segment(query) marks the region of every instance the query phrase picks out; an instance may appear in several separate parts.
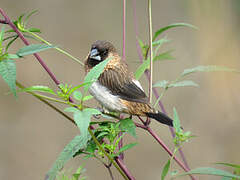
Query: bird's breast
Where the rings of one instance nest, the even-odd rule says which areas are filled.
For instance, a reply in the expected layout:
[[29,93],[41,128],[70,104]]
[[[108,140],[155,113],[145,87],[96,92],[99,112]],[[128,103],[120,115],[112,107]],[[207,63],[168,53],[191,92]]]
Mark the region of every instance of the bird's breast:
[[109,110],[113,111],[122,112],[127,108],[120,100],[120,99],[117,95],[113,95],[110,90],[106,87],[102,85],[97,81],[91,85],[89,89],[89,93],[102,105]]

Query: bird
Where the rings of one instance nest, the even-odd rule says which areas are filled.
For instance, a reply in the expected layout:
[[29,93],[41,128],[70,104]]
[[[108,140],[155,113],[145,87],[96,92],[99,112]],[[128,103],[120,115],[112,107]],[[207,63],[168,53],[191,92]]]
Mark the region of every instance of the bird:
[[126,62],[122,60],[121,56],[118,54],[117,50],[112,43],[104,40],[98,40],[91,45],[91,49],[85,60],[84,65],[86,75],[92,68],[106,59],[110,59],[103,71],[100,75],[98,79],[92,83],[89,89],[89,93],[107,110],[113,112],[125,113],[131,115],[146,117],[152,118],[161,123],[173,127],[173,120],[162,112],[158,111],[151,107],[149,100],[142,87],[139,81],[134,78],[134,74],[130,71]]

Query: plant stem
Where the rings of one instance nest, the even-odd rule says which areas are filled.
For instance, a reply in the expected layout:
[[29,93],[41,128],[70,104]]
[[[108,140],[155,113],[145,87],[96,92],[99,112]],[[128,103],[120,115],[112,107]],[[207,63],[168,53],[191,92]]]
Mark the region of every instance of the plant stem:
[[123,171],[125,173],[129,180],[135,180],[135,178],[131,175],[126,166],[121,160],[121,159],[117,157],[116,159],[115,157],[115,160],[118,165]]
[[152,52],[153,54],[152,47],[152,22],[151,7],[151,0],[148,0],[148,13],[149,29],[149,38],[150,54],[150,73],[149,88],[149,101],[151,104],[152,100],[152,92],[153,76],[153,56]]
[[[78,59],[73,56],[64,50],[60,48],[56,47],[55,48],[56,50],[64,54],[72,59],[76,62],[82,65],[83,67],[84,65],[85,64]],[[46,44],[51,46],[52,44],[47,41],[41,37],[34,33],[29,31],[27,31],[27,32],[39,40],[45,43]]]
[[[33,92],[26,92],[32,95],[47,105],[62,115],[72,123],[75,125],[76,125],[75,121],[70,117],[63,112],[59,109],[44,99]],[[22,84],[17,81],[16,80],[16,84],[19,88],[23,89],[25,88]]]
[[40,98],[55,102],[65,104],[70,105],[74,107],[77,107],[78,105],[73,103],[64,101],[57,99],[47,96],[36,93],[35,92],[35,96],[40,97]]
[[[143,57],[142,55],[140,46],[138,42],[138,33],[139,35],[138,30],[137,18],[136,7],[136,0],[133,0],[133,5],[134,21],[134,25],[136,40],[137,51],[139,58],[140,62],[143,62]],[[187,162],[183,152],[181,148],[179,148],[179,152],[182,159],[184,163],[187,168],[187,169],[191,170],[190,169]],[[161,101],[158,102],[158,103],[163,113],[166,114],[165,108],[164,107]],[[154,88],[152,89],[154,94],[157,100],[159,97],[159,96],[156,88]],[[148,69],[147,71],[146,69],[145,74],[148,79],[148,81],[150,77]],[[170,127],[170,131],[172,135],[173,138],[175,135],[175,134],[172,127],[171,129]],[[190,178],[194,179],[196,178],[192,177]]]
[[126,0],[123,0],[123,41],[122,56],[122,60],[125,60],[126,56]]
[[98,141],[96,137],[94,135],[91,129],[90,128],[89,126],[88,130],[93,140],[96,144],[98,147],[104,154],[109,160],[116,168],[123,177],[125,180],[128,180],[128,177],[126,175],[118,165],[108,153],[106,152]]
[[[13,23],[3,10],[0,7],[0,12],[5,19],[6,23],[14,30],[24,43],[26,45],[30,45],[30,44],[27,40],[23,35]],[[50,70],[41,58],[37,53],[35,53],[33,54],[42,66],[47,72],[51,78],[55,83],[57,85],[61,84],[60,83],[56,78],[55,76]]]

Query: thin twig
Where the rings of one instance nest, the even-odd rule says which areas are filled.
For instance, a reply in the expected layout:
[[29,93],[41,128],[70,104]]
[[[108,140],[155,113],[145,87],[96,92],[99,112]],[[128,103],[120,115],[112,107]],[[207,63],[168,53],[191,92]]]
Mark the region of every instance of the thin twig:
[[[134,22],[134,26],[136,39],[136,43],[137,51],[139,58],[140,62],[143,62],[143,57],[141,52],[141,48],[138,42],[138,33],[139,35],[138,30],[137,18],[136,7],[136,0],[133,0],[133,10]],[[180,155],[185,165],[186,168],[190,170],[190,169],[187,162],[183,152],[181,148],[179,148]],[[163,113],[166,114],[165,108],[164,107],[161,101],[158,102],[158,103]],[[159,97],[159,96],[156,88],[154,88],[152,89],[154,94],[157,100]],[[149,81],[150,77],[149,72],[147,69],[144,73],[148,79]],[[173,137],[175,136],[173,129],[173,128],[170,127],[170,131]],[[196,178],[192,177],[190,178],[194,179]],[[139,125],[138,127],[140,127]]]
[[152,91],[153,75],[153,61],[152,46],[152,22],[151,7],[151,0],[148,0],[148,14],[149,30],[149,38],[150,54],[150,73],[149,88],[149,101],[151,104],[152,100]]
[[[123,0],[123,35],[122,50],[122,60],[125,61],[126,61],[126,0]],[[118,144],[118,149],[120,150],[123,146],[123,138],[121,138]],[[119,157],[123,162],[124,157],[124,153],[122,153],[124,152],[120,153]],[[118,137],[121,137],[123,134],[121,131],[118,135]],[[120,116],[121,120],[123,117],[121,114]]]
[[135,179],[130,173],[126,166],[126,165],[121,161],[122,160],[117,157],[115,159],[115,160],[118,165],[123,171],[127,176],[129,180],[135,180]]
[[[75,125],[76,125],[75,121],[70,117],[63,112],[59,109],[44,99],[42,97],[38,96],[33,92],[26,92],[32,95],[47,105],[62,115],[72,123]],[[20,82],[16,81],[16,85],[20,88],[23,89],[25,88],[24,85],[23,86]]]

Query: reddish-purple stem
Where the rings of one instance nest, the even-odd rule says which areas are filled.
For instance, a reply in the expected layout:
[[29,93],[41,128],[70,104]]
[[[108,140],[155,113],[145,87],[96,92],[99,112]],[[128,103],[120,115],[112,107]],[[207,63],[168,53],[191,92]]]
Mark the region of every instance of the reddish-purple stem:
[[129,179],[130,180],[135,180],[135,179],[130,173],[126,166],[122,161],[121,159],[117,157],[116,159],[115,157],[115,160],[118,165],[123,171]]
[[[138,26],[137,21],[136,4],[136,0],[133,0],[133,8],[134,24],[136,40],[136,43],[137,51],[139,58],[140,62],[143,62],[143,57],[141,52],[141,48],[138,42]],[[182,159],[183,160],[185,169],[189,171],[190,169],[187,162],[183,152],[181,148],[179,148],[179,152]],[[158,102],[158,103],[161,109],[164,114],[167,114],[163,105],[161,101]],[[159,96],[156,88],[153,88],[153,92],[156,98],[157,100]],[[146,69],[145,74],[149,81],[150,79],[150,75],[148,69],[147,71]],[[175,135],[174,131],[172,127],[170,127],[170,131],[173,137],[175,136]],[[192,176],[191,177],[192,179],[196,179]],[[156,137],[159,138],[157,135]],[[153,138],[157,139],[155,137]]]
[[[0,12],[5,19],[6,23],[9,24],[10,27],[14,30],[24,43],[26,45],[30,45],[30,44],[27,40],[23,35],[13,23],[3,10],[0,7]],[[56,78],[55,76],[50,70],[41,58],[37,53],[32,54],[35,56],[38,61],[47,72],[51,78],[55,83],[57,85],[61,84],[60,83]]]

